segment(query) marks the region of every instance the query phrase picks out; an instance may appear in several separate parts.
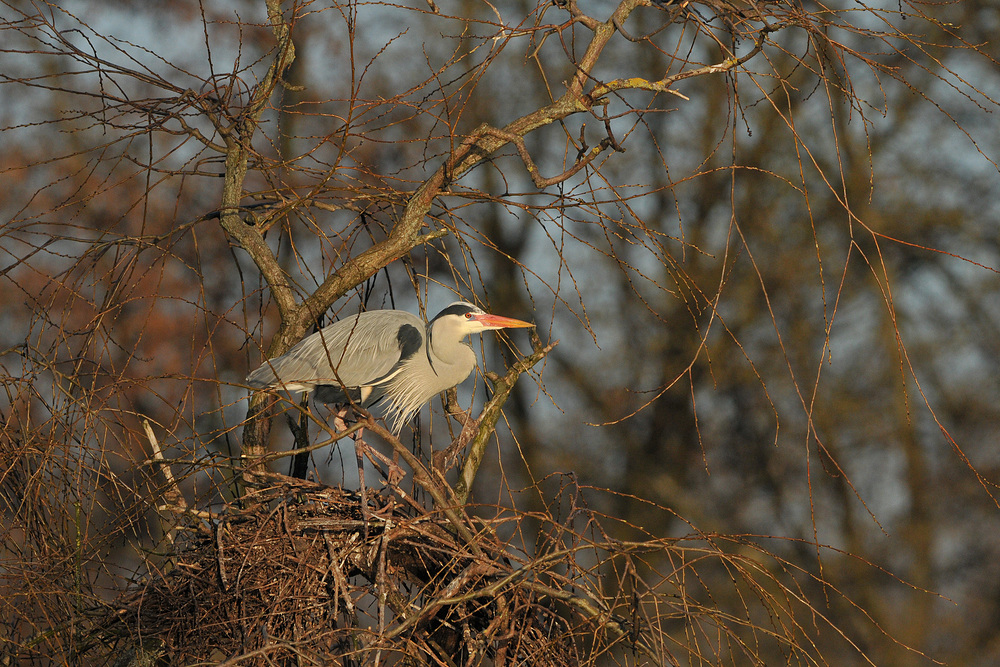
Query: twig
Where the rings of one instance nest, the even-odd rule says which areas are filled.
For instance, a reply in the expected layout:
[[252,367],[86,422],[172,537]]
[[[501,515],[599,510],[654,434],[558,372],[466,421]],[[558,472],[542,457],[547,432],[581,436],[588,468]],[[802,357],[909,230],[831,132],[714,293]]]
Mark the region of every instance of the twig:
[[754,47],[741,57],[730,57],[720,63],[704,66],[696,69],[684,71],[657,81],[651,81],[638,77],[630,77],[626,79],[618,79],[604,83],[597,84],[587,96],[595,103],[610,93],[620,90],[643,90],[651,92],[663,92],[672,94],[686,100],[690,99],[681,93],[670,88],[674,83],[689,78],[711,74],[727,72],[745,63],[762,51],[764,40],[767,34],[773,31],[774,27],[767,25],[759,31]]
[[324,440],[305,446],[287,450],[275,452],[271,452],[261,457],[256,458],[251,461],[246,461],[246,465],[262,465],[273,461],[291,456],[295,456],[308,453],[328,446],[346,437],[352,436],[366,425],[362,423],[355,423],[348,427],[342,431],[336,431],[335,435],[331,436]]
[[613,137],[604,138],[598,145],[583,154],[572,167],[558,175],[546,178],[541,175],[529,152],[521,135],[484,125],[479,128],[477,132],[502,139],[514,145],[536,187],[540,189],[566,181],[588,165],[602,152],[609,147],[617,145]]
[[[594,626],[620,639],[628,636],[629,632],[625,625],[617,620],[607,611],[596,605],[592,601],[568,591],[548,586],[534,581],[522,580],[519,585],[541,595],[562,601],[571,606],[594,623]],[[643,642],[636,642],[632,645],[645,655],[656,665],[662,664],[657,653]]]
[[214,529],[214,534],[216,545],[216,560],[218,571],[221,592],[227,592],[229,587],[229,583],[224,562],[224,545],[223,534],[226,528],[226,523],[224,519],[216,525]]
[[423,487],[431,496],[434,501],[435,508],[443,513],[467,547],[475,555],[479,556],[482,552],[467,524],[463,521],[456,508],[462,505],[453,496],[447,486],[436,482],[434,477],[410,449],[402,444],[399,439],[370,416],[363,420],[359,420],[363,427],[378,435],[390,444],[393,448],[410,467],[414,474],[415,481]]
[[165,485],[163,489],[163,496],[164,502],[157,506],[158,510],[178,508],[185,512],[191,510],[174,477],[169,462],[164,458],[157,439],[148,419],[143,419],[142,424],[152,451],[152,458],[147,462],[156,464],[165,481]]

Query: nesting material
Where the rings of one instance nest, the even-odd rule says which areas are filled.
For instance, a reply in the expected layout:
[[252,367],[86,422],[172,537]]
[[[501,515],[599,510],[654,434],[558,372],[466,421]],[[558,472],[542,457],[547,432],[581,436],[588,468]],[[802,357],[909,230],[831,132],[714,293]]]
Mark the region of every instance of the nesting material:
[[150,575],[142,587],[129,592],[119,607],[118,619],[126,624],[126,651],[153,643],[171,665],[232,660],[232,664],[430,664],[435,665],[500,664],[570,665],[578,662],[571,629],[550,600],[521,585],[508,549],[486,530],[477,530],[475,548],[462,543],[451,528],[453,519],[423,509],[406,496],[383,491],[381,495],[369,494],[369,518],[363,518],[357,494],[300,480],[274,476],[268,486],[252,494],[243,508],[232,508],[192,536],[174,557],[168,572]]

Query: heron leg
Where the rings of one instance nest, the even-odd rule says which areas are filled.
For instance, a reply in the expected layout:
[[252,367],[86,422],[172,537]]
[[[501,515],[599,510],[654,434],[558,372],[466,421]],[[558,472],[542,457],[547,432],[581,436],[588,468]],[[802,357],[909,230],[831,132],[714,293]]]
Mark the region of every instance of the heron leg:
[[[359,491],[362,516],[364,520],[364,530],[366,540],[368,535],[368,522],[371,517],[379,517],[378,512],[372,510],[368,503],[368,490],[365,479],[364,466],[364,461],[366,457],[390,486],[394,486],[405,477],[404,471],[395,460],[391,460],[376,449],[369,446],[363,439],[364,429],[360,427],[353,435],[358,469]],[[345,405],[339,407],[333,415],[333,424],[336,432],[342,432],[348,428],[347,420],[352,413],[351,406]],[[388,466],[388,473],[383,472],[378,464],[379,460]]]
[[366,541],[368,537],[368,523],[371,515],[368,506],[367,492],[364,473],[364,453],[367,446],[358,433],[354,439],[355,451],[358,469],[359,481],[360,507],[363,521],[364,535]]
[[[347,425],[346,418],[350,410],[349,406],[341,406],[333,416],[333,421],[335,432],[341,432],[347,429]],[[358,437],[360,437],[360,430]]]
[[[373,517],[382,520],[388,520],[393,512],[394,501],[390,495],[388,504],[380,509],[374,509],[368,505],[368,490],[365,482],[364,471],[364,459],[367,458],[390,486],[395,486],[404,478],[405,473],[397,461],[390,459],[376,449],[368,445],[359,435],[355,440],[355,451],[358,464],[361,511],[364,524],[364,539],[368,539],[368,524]],[[388,468],[388,472],[383,472],[377,461],[384,463]]]

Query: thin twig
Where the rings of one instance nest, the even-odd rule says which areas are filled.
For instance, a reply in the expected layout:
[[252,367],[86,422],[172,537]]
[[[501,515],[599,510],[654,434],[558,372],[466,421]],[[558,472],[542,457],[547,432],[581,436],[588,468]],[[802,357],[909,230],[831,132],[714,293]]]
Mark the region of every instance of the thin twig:
[[152,451],[152,457],[148,462],[156,464],[165,481],[162,493],[165,502],[157,508],[178,508],[188,512],[190,508],[173,475],[169,461],[164,458],[157,439],[148,419],[143,419],[142,424]]

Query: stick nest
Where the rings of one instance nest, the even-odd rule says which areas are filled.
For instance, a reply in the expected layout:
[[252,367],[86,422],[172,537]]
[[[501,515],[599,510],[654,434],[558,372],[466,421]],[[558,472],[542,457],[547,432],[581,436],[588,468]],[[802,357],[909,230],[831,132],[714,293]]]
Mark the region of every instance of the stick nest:
[[125,621],[128,648],[115,664],[136,664],[137,646],[151,647],[171,664],[229,661],[233,664],[430,664],[437,665],[496,664],[578,665],[576,631],[554,601],[516,583],[507,548],[488,530],[478,530],[474,549],[457,539],[448,520],[386,491],[369,497],[369,518],[365,521],[357,494],[296,479],[271,477],[272,484],[253,493],[244,508],[232,508],[192,533],[165,571],[149,576],[142,587],[129,592],[118,607],[118,621]]

